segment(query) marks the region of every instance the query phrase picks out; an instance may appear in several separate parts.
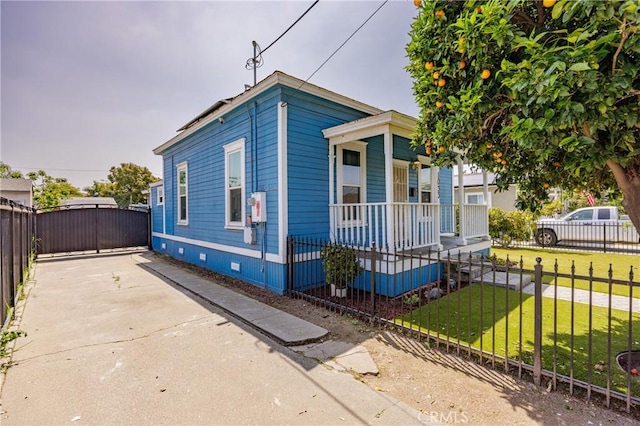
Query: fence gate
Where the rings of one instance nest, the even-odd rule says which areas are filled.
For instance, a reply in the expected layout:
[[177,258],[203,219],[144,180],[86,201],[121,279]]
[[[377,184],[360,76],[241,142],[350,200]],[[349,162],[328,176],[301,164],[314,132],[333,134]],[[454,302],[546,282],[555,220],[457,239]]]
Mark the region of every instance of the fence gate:
[[150,210],[109,208],[95,205],[41,212],[37,214],[36,223],[36,250],[40,254],[95,250],[118,248],[144,246],[150,246]]

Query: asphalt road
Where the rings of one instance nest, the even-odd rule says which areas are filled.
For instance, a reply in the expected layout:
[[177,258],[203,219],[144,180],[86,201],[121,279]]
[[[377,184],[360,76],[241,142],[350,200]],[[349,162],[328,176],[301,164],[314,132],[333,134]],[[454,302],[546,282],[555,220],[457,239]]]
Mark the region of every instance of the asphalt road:
[[18,309],[16,327],[29,334],[16,340],[12,363],[6,373],[1,395],[0,420],[3,425],[22,424],[396,424],[424,424],[428,421],[420,413],[358,381],[350,373],[339,372],[284,347],[205,301],[178,288],[141,267],[139,254],[123,254],[41,260],[37,264],[34,281],[27,286],[28,296]]

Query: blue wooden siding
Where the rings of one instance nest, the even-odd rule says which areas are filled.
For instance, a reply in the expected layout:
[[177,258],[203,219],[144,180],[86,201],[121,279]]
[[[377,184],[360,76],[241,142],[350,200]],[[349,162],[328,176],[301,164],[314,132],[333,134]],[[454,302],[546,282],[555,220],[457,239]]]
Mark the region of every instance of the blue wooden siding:
[[163,228],[163,223],[164,205],[157,204],[157,196],[158,188],[162,187],[151,187],[150,194],[151,218],[151,224],[153,232],[162,232]]
[[[249,197],[253,191],[267,191],[267,209],[269,221],[265,226],[267,247],[266,252],[277,252],[278,242],[277,228],[278,206],[276,192],[269,192],[277,187],[277,111],[278,93],[275,89],[266,92],[257,100],[241,106],[226,114],[224,123],[213,122],[195,132],[164,153],[165,197],[165,204],[167,208],[167,234],[224,245],[261,250],[261,247],[244,244],[243,230],[225,229],[225,157],[224,146],[244,138],[245,160],[245,198]],[[188,225],[176,225],[177,200],[176,196],[177,186],[176,165],[187,161],[188,189]],[[251,211],[243,200],[247,215]],[[258,239],[262,242],[262,235],[258,235]]]
[[322,130],[331,127],[365,117],[367,114],[348,108],[330,101],[285,87],[281,92],[288,105],[288,122],[287,127],[288,149],[287,157],[288,167],[288,202],[289,234],[294,235],[327,238],[329,234],[329,177],[328,172],[329,152],[328,141],[322,136]]
[[195,245],[157,237],[153,237],[152,243],[155,251],[170,255],[175,258],[220,273],[224,275],[244,281],[280,294],[286,290],[286,279],[287,269],[286,265],[264,261],[261,259]]
[[453,168],[440,168],[438,177],[440,186],[439,188],[440,194],[440,204],[444,206],[442,211],[441,220],[441,232],[446,233],[450,233],[455,232],[455,225],[456,227],[454,211],[450,206],[454,205],[453,192]]
[[[404,265],[405,270],[403,270],[402,262],[396,262],[397,271],[389,274],[377,272],[375,276],[375,293],[391,297],[397,297],[407,292],[421,287],[431,283],[441,281],[444,276],[444,264],[435,262],[410,266]],[[293,288],[299,291],[306,291],[311,289],[326,286],[322,260],[315,258],[296,261],[293,268],[294,279]],[[373,283],[371,270],[367,269],[351,283],[349,287],[371,292]],[[387,266],[394,267],[392,262]]]

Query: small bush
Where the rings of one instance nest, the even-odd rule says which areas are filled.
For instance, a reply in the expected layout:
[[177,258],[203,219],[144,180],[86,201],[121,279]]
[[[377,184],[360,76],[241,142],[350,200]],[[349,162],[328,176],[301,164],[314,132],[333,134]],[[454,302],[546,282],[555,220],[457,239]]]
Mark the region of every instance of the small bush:
[[499,208],[491,208],[489,211],[489,233],[493,241],[504,248],[509,248],[515,242],[521,242],[530,240],[536,229],[536,223],[535,218],[532,213],[520,211],[506,212]]

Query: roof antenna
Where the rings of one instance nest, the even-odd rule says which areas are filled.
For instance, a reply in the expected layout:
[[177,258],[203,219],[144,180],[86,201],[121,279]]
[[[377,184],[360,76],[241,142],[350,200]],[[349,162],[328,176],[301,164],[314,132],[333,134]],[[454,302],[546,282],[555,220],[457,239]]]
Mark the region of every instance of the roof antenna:
[[253,49],[253,57],[249,58],[246,63],[245,68],[248,70],[253,70],[253,86],[257,85],[257,69],[263,65],[262,52],[256,40],[252,41]]

